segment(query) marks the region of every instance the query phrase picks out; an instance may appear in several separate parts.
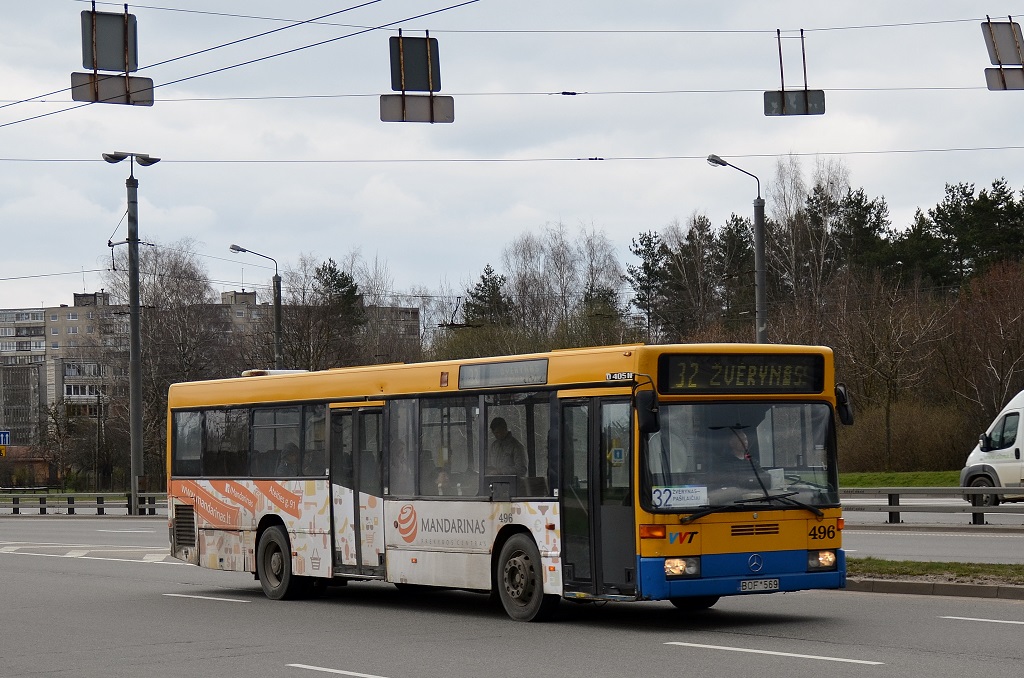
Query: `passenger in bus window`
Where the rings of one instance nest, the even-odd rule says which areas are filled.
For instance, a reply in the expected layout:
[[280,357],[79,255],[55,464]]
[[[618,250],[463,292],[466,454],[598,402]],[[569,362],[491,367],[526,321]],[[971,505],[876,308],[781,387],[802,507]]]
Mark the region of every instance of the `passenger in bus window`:
[[420,453],[420,494],[433,496],[444,494],[448,481],[448,477],[444,470],[436,465],[433,454],[430,450],[423,449]]
[[487,473],[491,475],[508,475],[525,476],[527,469],[527,462],[525,448],[512,434],[509,430],[505,419],[501,417],[496,417],[491,421],[490,429],[494,437],[489,449]]
[[299,450],[296,444],[288,442],[285,446],[277,466],[276,475],[281,476],[295,476],[299,474],[300,467],[299,464]]

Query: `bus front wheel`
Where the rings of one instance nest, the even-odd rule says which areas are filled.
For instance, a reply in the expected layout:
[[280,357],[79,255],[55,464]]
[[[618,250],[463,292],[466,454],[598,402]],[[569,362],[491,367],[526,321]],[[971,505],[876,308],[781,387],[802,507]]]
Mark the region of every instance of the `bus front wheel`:
[[696,611],[709,609],[719,601],[719,596],[694,596],[688,597],[670,598],[670,603],[680,610],[689,611]]
[[259,541],[257,552],[257,574],[265,594],[270,599],[277,600],[295,597],[300,587],[300,578],[292,573],[289,540],[285,529],[281,526],[273,526],[266,529]]
[[555,595],[545,595],[543,591],[543,569],[539,552],[532,538],[524,534],[515,534],[503,545],[497,565],[496,582],[500,599],[505,610],[510,617],[518,621],[543,621],[551,617],[559,601],[559,597]]

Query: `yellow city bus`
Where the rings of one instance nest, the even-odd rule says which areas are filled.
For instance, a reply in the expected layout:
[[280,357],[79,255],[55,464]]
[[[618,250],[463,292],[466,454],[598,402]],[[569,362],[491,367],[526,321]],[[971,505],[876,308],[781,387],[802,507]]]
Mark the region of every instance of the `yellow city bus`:
[[838,487],[835,421],[853,422],[845,387],[836,383],[830,348],[792,345],[697,344],[693,345],[625,345],[456,361],[384,365],[295,373],[253,371],[239,378],[173,384],[168,399],[169,526],[172,556],[203,567],[253,573],[270,599],[294,598],[324,586],[363,580],[391,582],[400,587],[445,587],[495,593],[512,619],[530,621],[548,618],[561,598],[577,601],[666,601],[687,610],[708,608],[724,596],[845,587],[845,566]]

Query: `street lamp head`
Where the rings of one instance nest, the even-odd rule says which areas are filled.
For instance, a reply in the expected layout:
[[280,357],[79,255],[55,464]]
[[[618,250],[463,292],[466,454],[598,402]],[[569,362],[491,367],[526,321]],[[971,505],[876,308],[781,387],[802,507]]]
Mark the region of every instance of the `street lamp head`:
[[236,244],[232,244],[229,248],[231,252],[232,251],[237,253],[241,253],[248,252],[248,250]]
[[710,154],[706,159],[709,165],[714,166],[727,166],[730,164],[724,160],[720,157],[714,154]]
[[106,162],[114,164],[122,161],[127,158],[131,158],[142,166],[150,166],[160,161],[160,158],[141,153],[133,153],[116,151],[111,153],[103,153],[102,157]]

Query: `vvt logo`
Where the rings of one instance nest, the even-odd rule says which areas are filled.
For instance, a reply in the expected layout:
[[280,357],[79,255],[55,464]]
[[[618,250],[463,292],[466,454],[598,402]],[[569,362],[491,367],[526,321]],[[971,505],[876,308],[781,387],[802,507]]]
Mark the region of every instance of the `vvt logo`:
[[677,543],[682,544],[692,544],[694,537],[699,533],[695,531],[689,532],[673,532],[669,533],[669,541],[671,545]]

